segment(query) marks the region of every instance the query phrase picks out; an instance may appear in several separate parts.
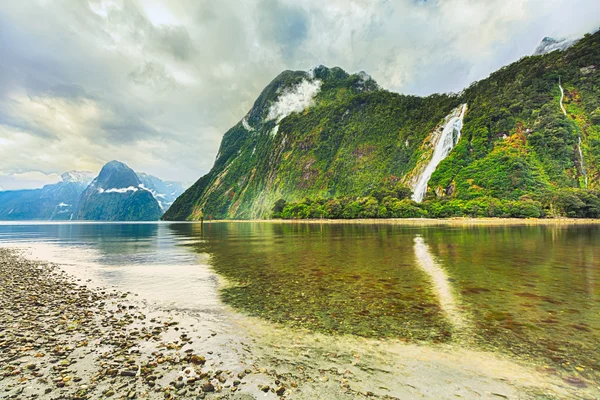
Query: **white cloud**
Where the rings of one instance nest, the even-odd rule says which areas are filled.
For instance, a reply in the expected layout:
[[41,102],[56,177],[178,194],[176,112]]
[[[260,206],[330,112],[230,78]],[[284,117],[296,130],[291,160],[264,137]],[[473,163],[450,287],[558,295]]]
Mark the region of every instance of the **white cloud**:
[[133,186],[128,186],[130,187],[122,188],[113,188],[107,189],[99,188],[97,189],[99,193],[118,193],[122,194],[126,193],[130,191],[133,192],[137,192],[138,190],[139,189]]
[[318,80],[309,81],[305,79],[295,86],[279,94],[275,103],[270,106],[267,120],[275,120],[278,122],[293,112],[300,112],[306,109],[312,104],[322,85],[322,81]]
[[40,188],[48,184],[53,184],[59,182],[61,179],[59,174],[52,173],[48,174],[38,171],[28,171],[26,172],[7,174],[0,174],[0,181],[4,190],[31,189]]

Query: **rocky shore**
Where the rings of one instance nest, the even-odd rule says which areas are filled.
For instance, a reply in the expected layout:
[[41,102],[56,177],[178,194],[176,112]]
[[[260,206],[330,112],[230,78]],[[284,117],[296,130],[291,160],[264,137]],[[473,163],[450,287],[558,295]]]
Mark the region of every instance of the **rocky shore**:
[[275,379],[269,384],[248,384],[248,377],[262,372],[252,365],[240,365],[236,370],[219,370],[215,365],[213,351],[198,345],[198,337],[194,337],[175,319],[166,315],[159,318],[146,315],[143,307],[128,293],[90,288],[73,279],[54,265],[25,259],[14,250],[0,249],[0,398],[7,399],[41,398],[46,399],[90,399],[103,398],[126,399],[195,399],[214,398],[253,399],[252,391],[275,398],[285,396],[287,391],[296,384]]

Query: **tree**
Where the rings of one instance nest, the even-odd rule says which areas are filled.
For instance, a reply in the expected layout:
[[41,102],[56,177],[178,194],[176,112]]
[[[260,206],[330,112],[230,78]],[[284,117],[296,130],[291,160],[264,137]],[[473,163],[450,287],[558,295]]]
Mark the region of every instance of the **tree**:
[[278,199],[275,203],[272,209],[272,217],[275,218],[281,218],[281,214],[287,204],[286,200],[282,199]]

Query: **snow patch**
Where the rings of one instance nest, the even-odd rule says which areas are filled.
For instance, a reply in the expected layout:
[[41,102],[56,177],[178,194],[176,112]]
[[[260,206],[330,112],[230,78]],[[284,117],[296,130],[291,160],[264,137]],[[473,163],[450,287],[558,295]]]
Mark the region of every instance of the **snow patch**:
[[279,122],[284,118],[294,112],[301,112],[313,104],[314,98],[320,90],[322,84],[322,80],[316,80],[310,81],[305,79],[294,87],[283,91],[271,106],[266,120],[275,120]]
[[62,174],[61,177],[63,182],[69,182],[85,184],[89,184],[94,177],[92,172],[86,171],[79,171],[73,170],[75,171],[69,171]]
[[272,137],[276,136],[277,132],[278,134],[279,125],[276,125],[270,132],[270,133]]

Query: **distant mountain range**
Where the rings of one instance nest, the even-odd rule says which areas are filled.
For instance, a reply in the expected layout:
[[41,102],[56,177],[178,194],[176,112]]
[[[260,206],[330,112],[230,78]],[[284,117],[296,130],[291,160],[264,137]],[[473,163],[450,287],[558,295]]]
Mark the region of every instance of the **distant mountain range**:
[[0,220],[71,220],[78,207],[80,196],[87,186],[93,177],[91,173],[79,171],[71,171],[61,175],[62,180],[55,184],[45,185],[42,189],[24,190],[0,191]]
[[91,172],[79,171],[70,171],[61,175],[62,181],[55,184],[47,185],[40,189],[24,190],[0,191],[0,220],[95,220],[128,221],[158,220],[180,194],[185,190],[179,182],[166,182],[156,177],[142,173],[137,174],[125,164],[117,161],[111,161],[104,166],[96,178]]

